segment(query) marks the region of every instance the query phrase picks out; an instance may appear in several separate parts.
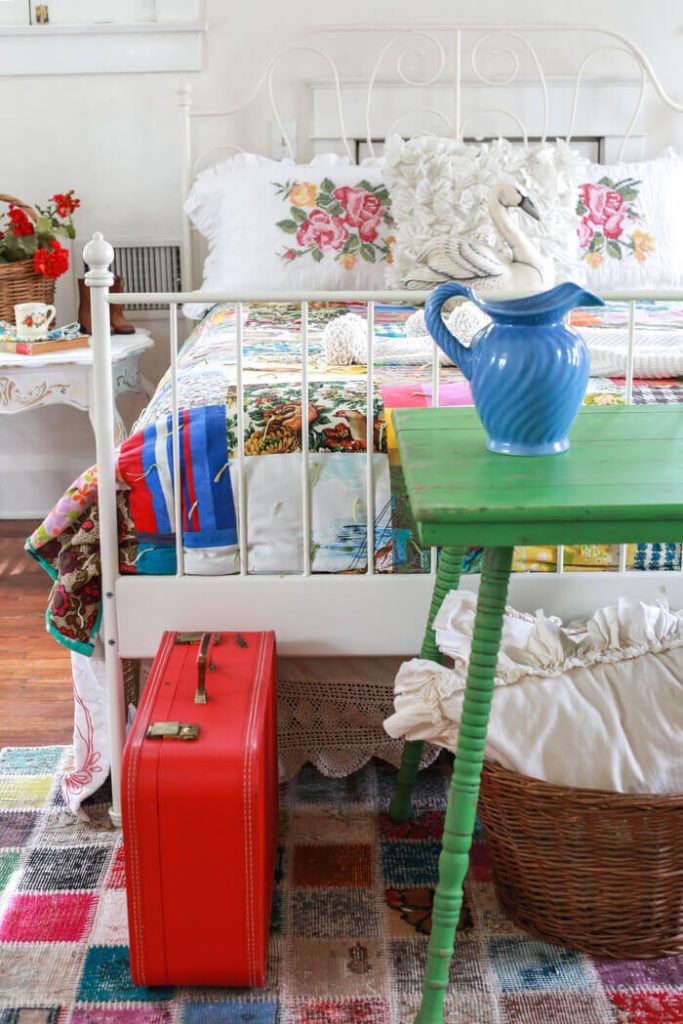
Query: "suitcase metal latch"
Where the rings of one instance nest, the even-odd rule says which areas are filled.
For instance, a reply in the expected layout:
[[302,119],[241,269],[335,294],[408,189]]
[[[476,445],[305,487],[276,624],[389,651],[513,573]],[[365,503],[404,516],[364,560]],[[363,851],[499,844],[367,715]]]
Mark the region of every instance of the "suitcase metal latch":
[[168,738],[184,740],[193,740],[197,739],[199,732],[199,725],[191,723],[183,723],[177,722],[161,722],[151,723],[148,727],[146,734],[146,738]]

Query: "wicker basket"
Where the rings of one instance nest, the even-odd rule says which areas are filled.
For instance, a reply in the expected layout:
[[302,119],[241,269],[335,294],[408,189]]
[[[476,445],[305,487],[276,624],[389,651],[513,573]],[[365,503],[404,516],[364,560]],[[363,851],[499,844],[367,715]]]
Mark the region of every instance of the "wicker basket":
[[479,813],[492,854],[495,883],[503,907],[516,924],[536,936],[592,954],[620,958],[648,958],[683,952],[683,796],[631,795],[553,785],[486,763],[482,777]]
[[[0,319],[14,323],[14,306],[21,303],[37,301],[49,304],[54,304],[55,281],[35,273],[32,258],[10,263],[0,263]],[[5,194],[0,194],[0,202],[10,203],[23,210],[36,223],[37,215],[35,210],[15,197]]]

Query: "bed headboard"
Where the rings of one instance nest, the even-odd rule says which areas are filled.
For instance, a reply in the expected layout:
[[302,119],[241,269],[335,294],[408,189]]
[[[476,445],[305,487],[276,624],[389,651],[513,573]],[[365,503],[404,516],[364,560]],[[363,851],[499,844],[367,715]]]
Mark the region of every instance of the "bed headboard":
[[[650,136],[660,148],[671,139],[668,117],[683,113],[683,106],[667,92],[645,52],[621,33],[588,25],[537,25],[435,24],[427,26],[328,26],[298,36],[271,56],[248,94],[227,109],[193,109],[190,87],[182,87],[177,97],[183,120],[183,200],[198,170],[245,148],[270,154],[271,124],[289,156],[307,159],[316,152],[345,152],[353,161],[380,154],[383,139],[394,132],[406,136],[428,133],[470,139],[504,136],[524,143],[560,137],[569,139],[591,159],[603,162],[646,156]],[[182,285],[186,290],[194,284],[192,231],[187,217],[183,219]],[[213,136],[213,125],[219,125],[220,135]]]

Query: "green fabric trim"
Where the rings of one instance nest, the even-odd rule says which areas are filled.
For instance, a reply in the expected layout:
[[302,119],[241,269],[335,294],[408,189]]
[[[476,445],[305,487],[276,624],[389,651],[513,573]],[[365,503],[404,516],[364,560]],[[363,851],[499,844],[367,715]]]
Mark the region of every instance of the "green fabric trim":
[[26,539],[24,550],[41,565],[53,581],[58,580],[58,574],[53,568],[38,552],[30,543],[30,537]]
[[94,649],[94,640],[100,628],[102,616],[102,605],[100,605],[94,626],[90,636],[91,638],[89,642],[85,643],[68,638],[61,634],[53,624],[50,619],[50,609],[48,605],[45,617],[47,631],[63,646],[69,650],[87,656],[92,656]]

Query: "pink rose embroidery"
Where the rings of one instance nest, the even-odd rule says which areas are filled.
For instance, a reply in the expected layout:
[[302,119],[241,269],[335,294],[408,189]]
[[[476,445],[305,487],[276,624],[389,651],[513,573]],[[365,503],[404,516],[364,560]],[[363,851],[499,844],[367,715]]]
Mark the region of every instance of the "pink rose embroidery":
[[602,184],[585,183],[581,187],[581,198],[587,209],[587,218],[594,224],[603,228],[604,235],[608,238],[616,239],[622,234],[622,222],[627,210],[625,200],[620,193]]
[[348,232],[341,218],[337,216],[330,216],[320,209],[316,208],[310,212],[307,220],[298,228],[296,235],[297,243],[301,246],[316,246],[322,252],[341,249],[348,237]]
[[280,248],[278,256],[286,264],[302,258],[320,263],[324,260],[334,260],[338,267],[350,272],[361,260],[371,263],[392,260],[391,246],[396,238],[386,232],[394,227],[389,192],[384,184],[373,185],[364,178],[354,186],[338,186],[326,176],[319,184],[289,180],[281,183],[273,182],[276,193],[289,207],[286,215],[275,226],[290,237],[289,242]]
[[335,190],[333,194],[346,210],[345,223],[352,227],[357,228],[361,240],[369,242],[374,241],[378,233],[377,229],[382,216],[382,204],[379,198],[366,190],[358,187],[343,186]]
[[577,231],[579,242],[581,248],[586,248],[589,244],[594,232],[590,224],[587,215],[580,222]]
[[[594,270],[602,266],[606,258],[620,260],[631,257],[640,263],[645,262],[649,254],[656,251],[656,239],[642,228],[642,214],[638,207],[639,192],[642,182],[629,176],[616,181],[604,175],[598,183],[584,183],[580,186],[576,210],[580,220],[577,231],[580,248],[584,250],[582,257]],[[637,230],[633,230],[634,225],[639,225]]]

